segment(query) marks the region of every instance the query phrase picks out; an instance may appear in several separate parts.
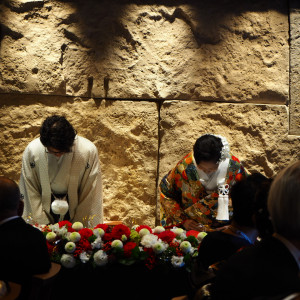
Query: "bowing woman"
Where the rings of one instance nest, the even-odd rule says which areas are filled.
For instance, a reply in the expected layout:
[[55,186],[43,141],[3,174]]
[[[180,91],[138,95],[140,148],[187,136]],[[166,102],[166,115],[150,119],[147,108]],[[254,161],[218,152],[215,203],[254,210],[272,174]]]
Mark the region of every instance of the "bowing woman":
[[34,222],[41,224],[55,223],[61,220],[68,220],[72,222],[78,221],[83,222],[88,218],[93,219],[93,223],[97,224],[103,222],[102,203],[102,182],[97,147],[90,141],[77,135],[71,124],[62,116],[55,115],[45,119],[40,130],[40,137],[30,142],[23,153],[20,183],[20,188],[24,201],[24,209],[23,218],[26,219],[30,216]]
[[181,159],[169,173],[162,178],[160,185],[160,194],[161,222],[162,226],[181,226],[187,230],[210,230],[224,225],[231,219],[232,213],[232,207],[229,202],[229,195],[232,185],[248,175],[238,159],[230,154],[230,148],[226,138],[218,135],[208,134],[204,134],[197,139],[191,152]]

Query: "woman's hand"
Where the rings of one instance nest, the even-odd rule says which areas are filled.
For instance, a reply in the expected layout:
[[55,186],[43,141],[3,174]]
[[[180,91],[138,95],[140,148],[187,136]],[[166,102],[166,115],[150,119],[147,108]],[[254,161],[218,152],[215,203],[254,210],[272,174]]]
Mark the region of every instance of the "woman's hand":
[[203,231],[204,227],[203,225],[191,219],[187,219],[183,224],[183,226],[186,230],[190,230]]

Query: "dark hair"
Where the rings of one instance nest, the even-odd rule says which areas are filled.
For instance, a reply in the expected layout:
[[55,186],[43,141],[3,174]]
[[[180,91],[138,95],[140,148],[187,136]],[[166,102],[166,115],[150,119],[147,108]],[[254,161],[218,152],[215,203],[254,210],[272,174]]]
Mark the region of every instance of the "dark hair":
[[[257,193],[261,187],[263,183],[268,181],[268,178],[260,173],[254,173],[239,181],[231,187],[231,195],[233,211],[233,218],[239,225],[244,226],[249,226],[254,227],[254,222],[253,218],[255,213],[256,206],[255,205],[255,198]],[[267,202],[267,198],[261,200],[264,200]]]
[[207,134],[205,134],[196,140],[196,141],[193,148],[194,156],[196,163],[198,164],[202,161],[213,161],[216,163],[220,160],[221,156],[221,151],[223,147],[223,146],[222,142],[220,138],[213,135]]
[[8,178],[2,176],[1,178],[0,176],[0,214],[4,211],[12,211],[17,210],[19,206],[20,196],[20,191],[18,185],[12,180]]
[[46,118],[43,123],[40,130],[40,139],[42,144],[46,147],[52,147],[62,152],[69,152],[74,142],[75,136],[76,136],[76,132],[70,123],[62,116],[55,115]]
[[270,217],[270,216],[267,205],[267,201],[269,192],[273,179],[270,178],[262,183],[255,195],[254,212],[254,218],[255,226],[259,233],[259,238],[264,238],[273,234],[274,230]]

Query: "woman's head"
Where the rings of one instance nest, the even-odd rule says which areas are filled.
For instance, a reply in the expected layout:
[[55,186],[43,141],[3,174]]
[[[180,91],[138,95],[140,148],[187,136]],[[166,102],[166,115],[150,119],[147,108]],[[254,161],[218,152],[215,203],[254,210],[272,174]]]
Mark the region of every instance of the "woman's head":
[[43,123],[40,130],[40,139],[42,144],[49,150],[53,152],[70,152],[76,135],[76,132],[70,123],[66,119],[65,117],[61,116],[53,115],[53,116],[46,118]]
[[285,237],[291,239],[300,239],[300,160],[282,170],[275,178],[271,186],[268,198],[268,207],[271,218],[275,231]]
[[218,137],[210,134],[205,134],[196,140],[196,141],[193,148],[194,157],[197,164],[198,165],[202,163],[200,162],[210,162],[216,164],[220,161],[221,155],[222,150],[223,146],[221,138]]

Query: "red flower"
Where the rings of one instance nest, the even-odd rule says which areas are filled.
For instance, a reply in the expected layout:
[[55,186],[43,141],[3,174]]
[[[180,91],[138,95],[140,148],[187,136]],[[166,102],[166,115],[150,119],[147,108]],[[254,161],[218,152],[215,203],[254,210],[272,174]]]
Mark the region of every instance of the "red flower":
[[132,253],[132,251],[137,245],[137,244],[133,242],[129,242],[125,244],[123,248],[124,250],[124,254],[126,257],[130,257]]
[[98,224],[98,225],[94,227],[94,229],[99,228],[101,228],[106,232],[108,228],[108,225],[106,224]]
[[92,249],[91,245],[87,239],[81,239],[78,243],[77,245],[76,243],[76,250],[74,252],[74,257],[76,257],[81,254],[84,250],[85,252],[91,250],[92,250]]
[[136,231],[139,232],[140,230],[144,228],[148,229],[151,234],[152,232],[152,231],[151,227],[150,227],[146,225],[141,225],[137,227]]
[[152,248],[144,248],[144,251],[148,253],[148,257],[146,258],[145,263],[148,269],[150,269],[150,270],[154,268],[157,262],[156,259],[154,251]]
[[64,226],[66,226],[66,227],[68,231],[68,232],[72,232],[76,231],[72,228],[72,223],[66,220],[58,222],[60,228]]
[[126,226],[122,224],[118,224],[120,225],[113,226],[115,227],[113,228],[111,233],[113,238],[116,239],[121,239],[122,235],[125,235],[128,239],[130,236],[131,231],[130,231],[129,227]]
[[167,230],[162,232],[158,235],[158,239],[159,238],[163,241],[169,243],[167,244],[171,243],[174,238],[176,238],[176,234],[174,232]]
[[55,245],[52,244],[47,241],[46,242],[47,246],[49,255],[53,255],[52,254],[54,251]]
[[200,231],[193,230],[189,230],[188,232],[187,230],[186,236],[188,237],[189,236],[193,236],[197,238],[198,235]]
[[81,239],[87,239],[91,236],[93,235],[93,231],[91,229],[87,228],[84,228],[80,230],[79,233],[81,235]]
[[111,241],[113,238],[112,233],[105,233],[105,235],[101,238],[105,241]]
[[241,181],[243,177],[244,176],[240,173],[238,173],[238,175],[237,173],[235,177],[236,181]]

